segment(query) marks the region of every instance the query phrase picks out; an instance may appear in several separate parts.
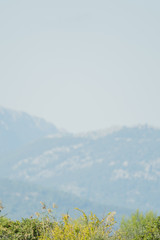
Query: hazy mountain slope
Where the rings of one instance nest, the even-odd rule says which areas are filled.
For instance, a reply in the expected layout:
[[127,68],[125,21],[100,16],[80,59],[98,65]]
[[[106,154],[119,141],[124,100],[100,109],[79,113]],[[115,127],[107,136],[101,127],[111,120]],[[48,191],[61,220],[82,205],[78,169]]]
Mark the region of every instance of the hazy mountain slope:
[[34,184],[12,180],[4,179],[0,178],[0,198],[3,203],[4,207],[3,214],[7,214],[8,217],[14,219],[19,219],[28,217],[33,216],[35,217],[35,212],[41,212],[41,206],[40,201],[44,202],[48,208],[52,208],[54,202],[58,206],[56,210],[55,208],[53,212],[57,218],[62,216],[60,215],[68,212],[72,217],[79,213],[74,210],[75,206],[83,210],[88,214],[91,210],[92,211],[97,214],[101,217],[111,211],[117,211],[116,218],[118,221],[123,214],[128,215],[131,213],[131,210],[125,208],[121,209],[114,206],[109,206],[100,204],[83,199],[78,197],[73,194],[64,192],[63,191],[59,191],[53,188],[50,189],[46,187],[39,186]]
[[50,186],[66,191],[70,191],[78,196],[104,203],[111,204],[118,206],[132,208],[141,208],[145,210],[151,208],[159,211],[159,203],[158,199],[160,182],[160,130],[144,126],[131,128],[123,128],[112,133],[95,138],[70,135],[65,136],[44,138],[30,145],[25,149],[13,158],[8,160],[11,167],[7,173],[10,178],[15,179],[15,178]]
[[45,136],[49,134],[56,134],[60,132],[53,124],[49,123],[44,120],[43,119],[31,116],[29,114],[22,112],[15,111],[8,109],[0,107],[0,155],[8,154],[12,151],[21,147],[26,144],[39,138]]
[[[24,113],[19,113],[1,108],[0,115],[0,177],[3,178],[39,185],[43,188],[48,188],[60,191],[72,193],[78,197],[92,201],[96,201],[101,205],[132,209],[139,208],[145,210],[153,209],[160,212],[159,202],[160,188],[160,129],[156,129],[148,126],[141,126],[130,128],[125,127],[107,131],[100,131],[87,134],[75,135],[67,133],[63,134],[53,125]],[[6,186],[1,181],[0,187]],[[49,195],[45,192],[47,199]],[[7,198],[12,198],[9,194]]]

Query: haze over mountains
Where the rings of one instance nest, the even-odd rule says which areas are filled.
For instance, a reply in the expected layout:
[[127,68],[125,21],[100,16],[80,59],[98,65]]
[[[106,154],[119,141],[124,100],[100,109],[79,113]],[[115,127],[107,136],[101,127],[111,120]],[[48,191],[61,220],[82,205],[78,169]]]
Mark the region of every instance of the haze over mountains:
[[[135,209],[160,211],[159,203],[160,183],[160,129],[153,128],[146,125],[129,128],[125,127],[82,134],[74,134],[60,131],[52,124],[40,119],[21,112],[0,108],[0,176],[1,180],[0,185],[0,199],[5,202],[11,217],[20,217],[21,212],[25,212],[26,216],[35,210],[36,201],[43,200],[49,203],[57,201],[57,205],[64,206],[63,210],[67,210],[73,207],[81,207],[90,211],[95,208],[97,212],[117,210],[120,214],[127,213]],[[23,210],[28,203],[31,210]]]
[[48,134],[55,134],[59,132],[57,128],[52,124],[48,123],[44,120],[36,117],[33,117],[26,113],[5,109],[7,108],[0,107],[0,154],[5,153],[9,153],[10,151],[18,149],[26,144],[39,138],[47,135]]

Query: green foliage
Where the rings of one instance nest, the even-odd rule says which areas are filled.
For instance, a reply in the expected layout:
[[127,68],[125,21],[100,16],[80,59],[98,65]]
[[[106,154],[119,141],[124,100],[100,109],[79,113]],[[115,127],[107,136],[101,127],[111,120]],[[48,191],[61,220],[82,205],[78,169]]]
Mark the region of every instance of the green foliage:
[[128,240],[151,240],[155,240],[160,239],[160,218],[155,215],[152,211],[148,212],[145,214],[142,213],[137,210],[136,213],[132,214],[130,218],[127,219],[125,218],[122,219],[119,230],[117,231],[115,235],[115,239]]
[[[115,223],[114,218],[114,212],[109,213],[107,216],[102,219],[99,219],[96,215],[92,213],[88,216],[85,213],[85,212],[77,208],[75,209],[79,211],[83,214],[80,218],[74,220],[67,214],[63,215],[61,220],[57,222],[51,214],[49,218],[48,217],[43,211],[42,218],[40,213],[40,216],[39,216],[44,224],[44,230],[43,234],[40,239],[41,240],[50,240],[48,239],[63,240],[103,240],[108,239],[109,236],[112,231],[112,227]],[[51,212],[51,209],[46,209],[50,214]],[[43,205],[42,205],[44,210],[47,206]]]
[[[34,217],[14,221],[9,219],[4,216],[0,216],[0,239],[5,240],[5,239],[12,240],[48,240],[52,239],[57,240],[108,240],[106,239],[115,240],[160,240],[160,217],[159,217],[151,211],[144,214],[138,211],[132,214],[130,218],[123,218],[121,222],[120,226],[118,230],[114,232],[113,229],[115,222],[114,218],[115,212],[110,213],[100,220],[96,215],[92,213],[88,215],[83,211],[77,208],[76,209],[81,213],[80,217],[76,219],[72,219],[68,214],[63,214],[62,219],[56,220],[54,212],[57,205],[53,204],[53,209],[47,209],[45,204],[41,201],[42,208],[40,214],[39,212],[35,212],[36,218],[32,218]],[[4,209],[1,202],[0,204],[0,212]]]
[[107,216],[100,220],[96,215],[92,213],[88,216],[81,210],[77,208],[76,210],[80,211],[82,215],[77,219],[73,220],[68,214],[64,214],[61,219],[62,220],[57,221],[54,216],[53,212],[56,207],[53,203],[53,209],[47,209],[45,204],[41,201],[42,209],[41,213],[36,213],[37,218],[23,219],[20,221],[13,221],[5,217],[0,217],[0,239],[17,240],[48,240],[52,239],[57,240],[103,240],[108,239],[112,231],[112,227],[115,223],[114,218],[114,212],[109,213]]
[[0,239],[6,240],[4,239],[15,240],[38,240],[38,239],[42,232],[42,226],[38,219],[22,219],[22,221],[11,221],[10,219],[3,217],[1,217],[0,220]]

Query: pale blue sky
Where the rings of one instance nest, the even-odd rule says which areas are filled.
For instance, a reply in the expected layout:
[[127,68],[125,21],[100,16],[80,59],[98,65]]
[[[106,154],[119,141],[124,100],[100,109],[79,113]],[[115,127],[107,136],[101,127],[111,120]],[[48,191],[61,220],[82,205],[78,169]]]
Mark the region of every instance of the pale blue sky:
[[126,125],[147,124],[160,127],[160,25],[160,0],[154,0],[95,0],[55,0],[0,0],[0,105],[17,110],[22,110],[34,115],[42,117],[52,122],[58,127],[67,129],[68,131],[77,132],[106,128],[115,125]]

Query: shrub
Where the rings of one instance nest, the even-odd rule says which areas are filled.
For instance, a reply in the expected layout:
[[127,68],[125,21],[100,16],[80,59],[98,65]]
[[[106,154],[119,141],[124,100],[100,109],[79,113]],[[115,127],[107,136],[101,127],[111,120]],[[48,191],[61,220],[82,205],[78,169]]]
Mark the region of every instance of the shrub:
[[159,219],[152,211],[148,212],[145,214],[142,213],[137,210],[136,213],[132,214],[130,218],[127,219],[125,218],[122,219],[119,230],[116,233],[114,237],[116,238],[114,239],[129,240],[153,240],[160,239],[160,224]]
[[1,217],[0,220],[0,239],[17,240],[38,240],[40,235],[42,234],[42,226],[38,219],[22,219],[22,221],[12,221],[9,219],[5,217]]
[[[96,215],[92,213],[88,216],[81,210],[77,208],[81,215],[78,219],[72,219],[68,214],[64,214],[59,221],[55,219],[53,209],[47,209],[45,204],[41,202],[42,206],[42,209],[41,213],[36,213],[36,218],[30,218],[25,219],[13,221],[9,219],[4,216],[0,216],[0,239],[5,240],[48,240],[52,239],[57,240],[105,240],[109,239],[116,240],[160,240],[160,217],[158,217],[151,211],[144,214],[138,211],[136,213],[132,214],[130,218],[123,218],[120,225],[119,229],[113,234],[113,226],[115,223],[114,216],[115,212],[109,213],[105,218],[99,219]],[[3,208],[2,204],[0,202],[0,213]],[[52,207],[55,208],[55,203]]]
[[108,238],[112,231],[112,227],[115,222],[114,219],[114,213],[109,213],[106,217],[101,220],[94,214],[92,212],[88,217],[82,210],[76,209],[82,213],[82,216],[78,219],[74,220],[70,218],[68,214],[64,215],[63,216],[61,221],[54,222],[51,229],[49,229],[49,232],[45,232],[45,234],[39,239],[42,240],[47,240],[51,239],[58,240],[101,240],[109,239]]

